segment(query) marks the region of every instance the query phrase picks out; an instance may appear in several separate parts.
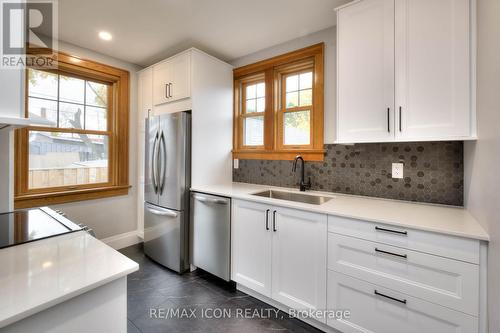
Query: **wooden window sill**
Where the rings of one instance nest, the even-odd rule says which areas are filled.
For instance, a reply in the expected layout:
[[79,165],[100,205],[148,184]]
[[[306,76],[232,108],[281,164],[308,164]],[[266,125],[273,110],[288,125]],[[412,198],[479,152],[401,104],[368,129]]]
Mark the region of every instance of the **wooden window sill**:
[[233,150],[233,159],[248,159],[271,160],[294,160],[297,155],[301,155],[305,161],[324,161],[325,151],[324,149],[318,150],[311,149],[309,150],[271,150],[273,151],[258,149],[253,150]]
[[19,195],[14,198],[15,209],[37,207],[72,202],[97,199],[116,196],[127,195],[130,187],[129,185],[123,185],[121,186],[112,186],[66,191],[46,193],[27,194]]

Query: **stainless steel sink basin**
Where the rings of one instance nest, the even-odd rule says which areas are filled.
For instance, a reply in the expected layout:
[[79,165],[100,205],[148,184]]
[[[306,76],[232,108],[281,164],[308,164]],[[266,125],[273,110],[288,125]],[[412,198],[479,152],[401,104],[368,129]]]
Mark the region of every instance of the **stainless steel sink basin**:
[[316,195],[312,195],[299,193],[279,191],[273,190],[268,190],[252,194],[258,196],[269,198],[284,200],[312,204],[316,205],[320,205],[327,202],[333,198],[328,197]]

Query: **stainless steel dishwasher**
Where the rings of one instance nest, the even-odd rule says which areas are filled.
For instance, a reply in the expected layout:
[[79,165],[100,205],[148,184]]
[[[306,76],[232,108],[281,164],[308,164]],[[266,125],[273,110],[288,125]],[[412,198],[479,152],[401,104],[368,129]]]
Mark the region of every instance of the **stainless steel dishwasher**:
[[230,249],[231,217],[231,202],[230,198],[223,197],[194,192],[191,192],[191,199],[192,263],[193,265],[202,269],[227,281],[230,281],[230,263],[231,253]]

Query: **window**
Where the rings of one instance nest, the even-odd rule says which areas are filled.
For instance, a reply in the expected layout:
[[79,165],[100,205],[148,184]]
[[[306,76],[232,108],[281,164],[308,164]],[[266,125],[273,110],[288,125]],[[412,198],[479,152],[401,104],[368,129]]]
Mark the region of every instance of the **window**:
[[58,61],[58,70],[26,69],[26,112],[28,117],[41,117],[54,122],[55,127],[31,127],[17,131],[16,135],[15,206],[20,208],[124,194],[128,193],[128,72],[100,64],[60,54]]
[[265,82],[261,81],[251,81],[249,82],[245,82],[242,86],[243,105],[242,106],[243,111],[241,117],[242,117],[243,139],[243,146],[250,147],[263,147],[264,143],[264,126],[265,104]]
[[235,84],[235,123],[234,130],[235,134],[233,154],[234,158],[251,159],[292,159],[299,153],[307,160],[323,160],[324,153],[323,138],[323,43],[311,47],[242,67],[234,70]]

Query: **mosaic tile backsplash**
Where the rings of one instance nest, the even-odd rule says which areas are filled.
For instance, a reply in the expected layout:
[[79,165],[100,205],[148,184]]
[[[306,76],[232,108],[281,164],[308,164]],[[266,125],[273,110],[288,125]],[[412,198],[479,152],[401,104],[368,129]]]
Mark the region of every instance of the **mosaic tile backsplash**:
[[[424,143],[392,143],[358,144],[352,146],[331,144],[325,145],[326,153],[324,162],[306,162],[306,179],[311,176],[312,190],[325,191],[394,199],[461,206],[463,206],[463,142],[426,142]],[[298,187],[300,179],[300,169],[298,165],[296,174],[292,172],[292,161],[246,160],[239,160],[239,169],[233,169],[233,181],[284,187]],[[404,162],[404,179],[392,179],[392,162]]]

